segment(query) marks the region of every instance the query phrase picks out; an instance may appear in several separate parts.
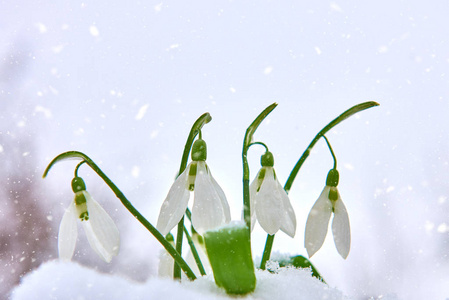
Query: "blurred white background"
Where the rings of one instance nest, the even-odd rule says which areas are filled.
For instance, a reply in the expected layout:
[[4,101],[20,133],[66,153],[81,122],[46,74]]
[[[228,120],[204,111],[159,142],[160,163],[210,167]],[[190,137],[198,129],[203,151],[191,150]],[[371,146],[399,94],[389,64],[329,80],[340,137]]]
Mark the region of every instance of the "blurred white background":
[[[291,169],[316,133],[340,113],[358,103],[373,100],[382,104],[345,121],[328,134],[337,156],[340,174],[340,192],[350,215],[352,230],[352,248],[347,260],[340,259],[330,235],[312,261],[330,285],[357,299],[365,299],[393,293],[404,299],[443,299],[449,296],[449,156],[448,145],[449,86],[448,1],[390,1],[362,2],[353,0],[329,1],[89,1],[0,1],[0,242],[0,287],[4,293],[28,271],[43,262],[57,257],[56,242],[57,230],[63,212],[73,197],[70,186],[76,161],[57,164],[45,180],[40,179],[45,167],[54,156],[68,150],[82,151],[95,160],[149,221],[156,222],[159,208],[178,170],[184,145],[191,125],[204,112],[209,111],[214,119],[202,131],[208,146],[208,163],[215,177],[227,194],[234,220],[241,217],[241,145],[246,128],[264,107],[274,102],[280,103],[255,134],[255,138],[266,143],[274,154],[278,178],[284,183]],[[124,209],[103,183],[85,165],[80,172],[93,196],[111,212],[121,230],[122,252],[108,267],[85,244],[85,237],[82,233],[74,260],[103,271],[112,272],[141,281],[156,274],[159,246]],[[296,238],[291,239],[281,232],[275,237],[274,251],[306,255],[303,245],[305,220],[311,207],[323,188],[332,159],[322,140],[304,165],[290,193],[298,221]],[[254,231],[254,256],[261,256],[265,235],[259,226]],[[257,173],[262,148],[250,149],[251,178]]]

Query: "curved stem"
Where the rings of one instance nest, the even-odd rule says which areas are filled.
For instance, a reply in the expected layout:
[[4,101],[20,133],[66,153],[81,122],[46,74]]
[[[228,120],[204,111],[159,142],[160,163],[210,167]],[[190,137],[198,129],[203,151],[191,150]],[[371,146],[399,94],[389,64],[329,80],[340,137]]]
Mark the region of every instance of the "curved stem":
[[248,148],[254,145],[262,145],[265,149],[267,153],[269,150],[267,146],[262,142],[255,142],[251,143],[248,147]]
[[330,151],[333,158],[334,163],[333,168],[334,169],[336,170],[337,168],[337,160],[333,150],[331,146],[329,141],[325,135],[321,136],[324,138]]
[[53,165],[62,160],[70,158],[80,158],[92,168],[104,181],[114,193],[121,202],[136,219],[156,238],[173,258],[175,261],[185,273],[188,278],[192,280],[196,279],[196,276],[182,257],[156,228],[135,208],[119,189],[106,175],[88,156],[83,153],[76,151],[69,151],[61,154],[54,158],[47,167],[43,175],[44,179]]
[[262,111],[251,124],[247,129],[244,139],[242,153],[243,175],[243,210],[244,220],[248,229],[248,236],[249,240],[251,239],[250,235],[251,229],[251,215],[249,185],[250,175],[248,162],[247,157],[248,150],[251,144],[252,139],[255,132],[260,124],[277,105],[277,103],[273,103]]
[[82,161],[75,167],[74,176],[74,177],[78,177],[78,171],[82,164],[86,163],[86,161],[84,160]]
[[341,122],[353,115],[363,110],[380,105],[373,101],[369,102],[365,102],[354,106],[344,112],[325,126],[313,139],[309,145],[301,156],[291,172],[284,186],[284,190],[288,193],[289,192],[294,181],[300,169],[305,161],[309,155],[311,151],[321,136],[322,136],[330,130]]
[[[191,148],[195,139],[196,135],[200,134],[201,139],[201,130],[204,125],[210,122],[212,118],[209,113],[205,113],[199,117],[192,126],[184,148],[183,154],[179,171],[178,176],[182,174],[186,168]],[[184,216],[178,224],[177,229],[176,249],[180,255],[182,253],[182,247],[184,223]],[[174,264],[174,279],[181,279],[181,270],[179,264]]]
[[185,145],[181,163],[179,171],[178,176],[185,170],[189,156],[190,150],[196,136],[200,131],[203,126],[211,121],[212,119],[209,113],[205,113],[202,115],[196,120],[191,129],[187,140]]

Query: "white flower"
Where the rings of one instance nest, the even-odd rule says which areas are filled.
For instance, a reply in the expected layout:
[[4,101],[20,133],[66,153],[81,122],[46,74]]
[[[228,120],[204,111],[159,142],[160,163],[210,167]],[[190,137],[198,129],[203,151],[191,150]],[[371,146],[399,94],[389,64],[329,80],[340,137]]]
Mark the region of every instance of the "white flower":
[[[173,271],[174,261],[170,254],[164,249],[160,253],[159,259],[159,264],[158,273],[159,277],[164,277],[173,278]],[[210,274],[212,270],[205,250],[204,243],[199,241],[200,236],[196,233],[192,235],[192,239],[206,274]],[[201,276],[201,272],[200,272],[192,252],[190,247],[187,255],[186,260],[187,264],[189,265],[194,273],[197,277]],[[174,247],[174,240],[170,240],[170,241]],[[185,276],[185,274],[183,273],[180,275]],[[170,235],[172,239],[174,238]]]
[[185,213],[187,208],[191,190],[194,195],[194,200],[191,217],[192,221],[192,225],[198,233],[202,234],[206,231],[228,223],[231,219],[230,214],[230,209],[223,191],[213,177],[205,161],[192,161],[183,172],[175,181],[170,189],[168,194],[162,205],[156,227],[164,236],[178,224]]
[[[262,167],[254,180],[250,186],[251,211],[252,227],[253,228],[256,218],[262,227],[268,234],[273,235],[280,229],[288,235],[293,238],[296,230],[296,217],[294,211],[287,194],[277,179],[275,173],[273,166],[274,162],[271,153],[267,151],[267,153],[262,156]],[[265,163],[264,156],[266,155],[270,155],[268,163]]]
[[[336,186],[339,182],[337,177],[337,184],[329,184],[327,183],[321,194],[310,211],[306,224],[305,237],[305,247],[310,258],[322,247],[326,236],[331,215],[334,213],[334,216],[332,224],[332,229],[335,245],[340,255],[345,259],[346,259],[349,253],[351,240],[349,219],[347,211]],[[328,173],[331,175],[332,170]],[[328,176],[328,183],[329,181],[329,174]]]
[[77,219],[80,219],[88,239],[88,241],[93,250],[106,262],[110,262],[113,256],[117,256],[120,245],[119,231],[111,218],[106,212],[90,195],[85,189],[84,182],[80,183],[81,178],[77,177],[72,181],[72,187],[75,191],[75,197],[64,214],[59,229],[58,242],[59,258],[71,260],[75,249],[78,231],[77,228]]

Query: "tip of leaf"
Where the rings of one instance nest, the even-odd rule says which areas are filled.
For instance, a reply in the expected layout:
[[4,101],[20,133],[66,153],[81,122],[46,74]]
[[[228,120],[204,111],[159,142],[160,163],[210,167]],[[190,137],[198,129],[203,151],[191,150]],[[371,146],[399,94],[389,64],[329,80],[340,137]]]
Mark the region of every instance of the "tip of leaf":
[[212,119],[212,118],[209,112],[206,112],[205,114],[206,116],[205,123],[209,123]]

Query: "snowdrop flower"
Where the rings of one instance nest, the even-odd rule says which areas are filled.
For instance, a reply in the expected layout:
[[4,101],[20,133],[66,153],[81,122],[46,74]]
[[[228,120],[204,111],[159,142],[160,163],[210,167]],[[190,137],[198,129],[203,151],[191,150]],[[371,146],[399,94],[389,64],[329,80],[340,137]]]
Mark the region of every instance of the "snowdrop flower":
[[262,167],[254,180],[250,186],[251,213],[252,229],[256,219],[264,230],[271,235],[275,235],[279,229],[288,235],[293,238],[296,230],[296,217],[294,211],[287,194],[277,179],[274,169],[274,159],[272,153],[268,151],[261,157],[261,163]]
[[198,233],[202,234],[206,231],[228,223],[231,219],[230,214],[230,209],[223,191],[213,177],[205,161],[207,154],[206,144],[203,139],[199,139],[193,144],[192,151],[192,161],[187,167],[182,174],[180,174],[171,187],[166,198],[163,203],[160,212],[156,228],[164,235],[176,226],[184,215],[186,211],[191,191],[194,195],[194,200],[191,217],[192,225]]
[[310,211],[306,224],[305,237],[305,247],[307,250],[309,257],[312,257],[323,245],[328,230],[328,226],[332,212],[334,216],[332,224],[332,229],[335,245],[339,254],[345,259],[346,259],[349,253],[351,240],[350,231],[350,224],[346,208],[342,201],[339,193],[337,187],[339,179],[339,173],[335,168],[329,171],[327,178],[326,185],[321,194]]
[[69,206],[64,214],[59,228],[58,243],[59,256],[63,259],[71,259],[74,252],[78,234],[77,225],[77,219],[81,220],[82,225],[84,229],[91,247],[105,262],[110,262],[113,256],[117,256],[120,245],[119,231],[111,218],[106,212],[90,195],[87,191],[83,179],[79,177],[75,177],[72,181],[72,188],[75,193],[74,199]]
[[[161,249],[159,256],[158,276],[161,277],[173,278],[174,262],[173,258],[170,255],[165,249]],[[174,239],[172,234],[167,234],[166,239],[174,248],[175,246]]]
[[[170,255],[164,248],[160,253],[159,262],[159,266],[158,273],[159,277],[173,278],[174,262],[173,258]],[[205,247],[204,242],[201,236],[193,230],[191,237],[193,241],[198,254],[206,274],[210,274],[212,270],[207,256]],[[186,258],[187,263],[191,268],[194,273],[197,277],[201,276],[201,273],[198,267],[192,252],[190,248],[189,249]],[[175,247],[173,235],[169,233],[165,238]],[[180,276],[186,276],[183,272]]]

